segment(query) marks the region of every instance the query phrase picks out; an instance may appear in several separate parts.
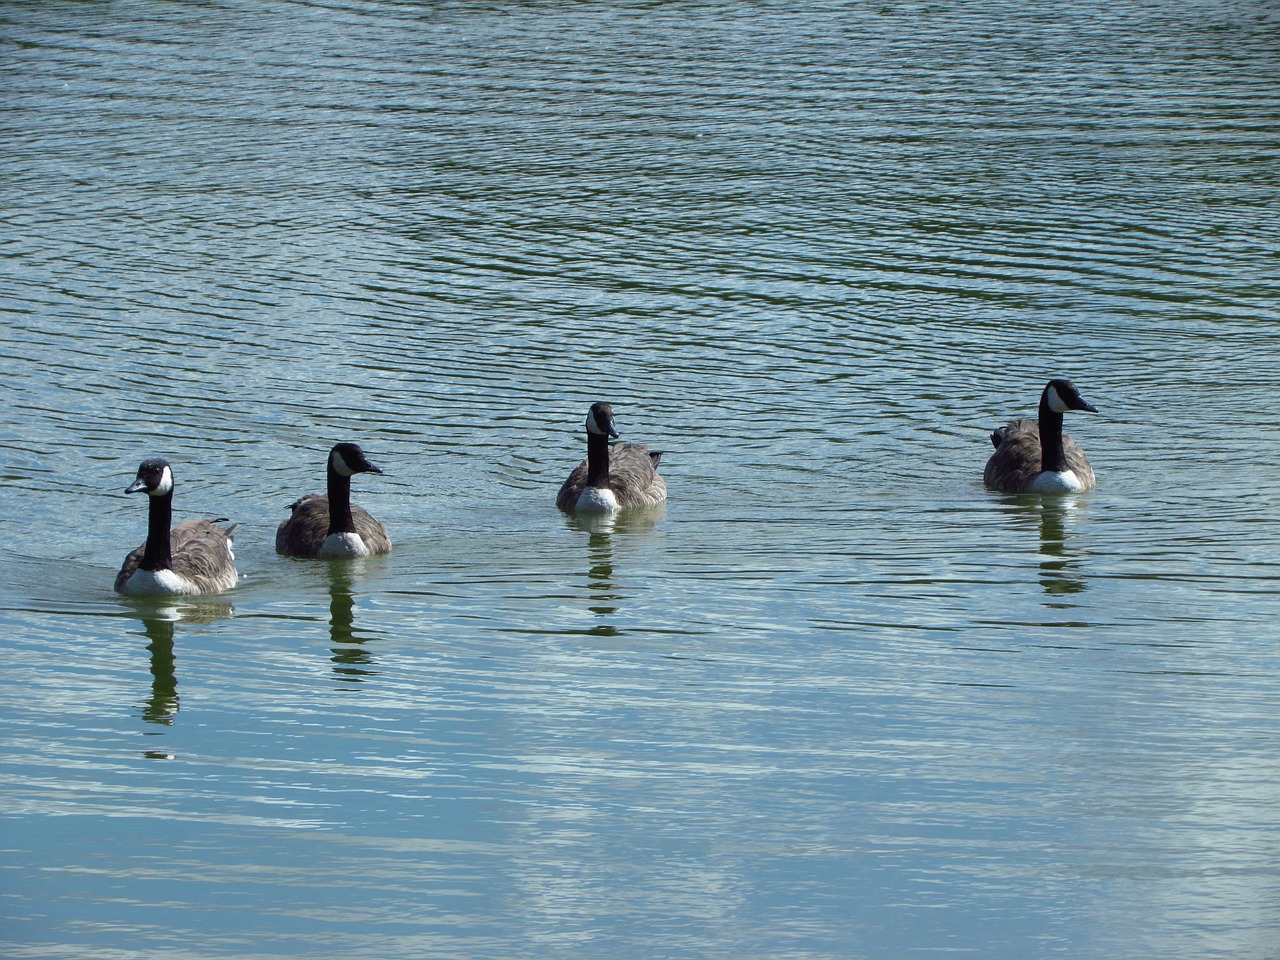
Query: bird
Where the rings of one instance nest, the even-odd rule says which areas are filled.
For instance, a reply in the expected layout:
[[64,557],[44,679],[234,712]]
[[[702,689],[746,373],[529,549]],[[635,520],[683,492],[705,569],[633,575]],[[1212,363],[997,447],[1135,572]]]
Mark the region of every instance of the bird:
[[656,470],[663,453],[649,450],[646,445],[631,443],[609,444],[609,438],[618,438],[611,404],[597,401],[590,408],[586,418],[587,456],[570,474],[561,487],[556,500],[557,507],[569,513],[611,513],[622,509],[660,504],[666,500],[666,484]]
[[290,504],[291,515],[278,526],[276,537],[276,552],[287,556],[332,559],[362,557],[389,553],[393,545],[384,526],[364,509],[350,502],[351,477],[359,473],[382,474],[382,470],[368,460],[357,443],[341,442],[332,447],[327,460],[327,495],[308,494]]
[[221,526],[225,518],[187,521],[171,528],[174,481],[171,465],[165,459],[146,459],[140,464],[135,481],[125,490],[126,494],[145,492],[149,498],[148,534],[145,543],[128,554],[115,580],[114,591],[128,596],[159,597],[218,593],[235,587],[239,580],[232,543],[233,534],[238,525]]
[[1016,419],[992,432],[991,441],[995,448],[984,469],[984,484],[991,489],[1011,493],[1043,493],[1078,492],[1093,489],[1096,485],[1095,475],[1084,452],[1069,435],[1063,433],[1063,413],[1069,410],[1097,412],[1096,408],[1085,400],[1070,379],[1051,379],[1044,388],[1039,403],[1038,420]]

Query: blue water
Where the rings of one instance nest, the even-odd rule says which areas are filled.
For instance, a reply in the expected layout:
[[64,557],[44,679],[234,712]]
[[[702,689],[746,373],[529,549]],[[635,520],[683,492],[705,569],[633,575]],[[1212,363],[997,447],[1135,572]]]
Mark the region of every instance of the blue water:
[[[1280,958],[1280,759],[1276,363],[1280,102],[1273,3],[657,4],[137,3],[0,3],[0,519],[0,637],[0,945],[11,958],[515,957],[980,958]],[[144,505],[123,494],[141,459],[174,462],[176,515],[233,518],[242,586],[220,597],[180,603],[124,601],[110,591],[119,562],[145,535]],[[1099,475],[1096,492],[1047,500],[993,495],[980,484],[992,427],[1033,410],[1047,378],[1069,375],[1100,411],[1067,419]],[[350,438],[386,471],[356,478],[355,497],[392,531],[394,553],[352,565],[293,561],[273,554],[274,530],[294,498],[322,487],[325,451]],[[612,401],[623,437],[664,450],[667,507],[596,526],[557,513],[555,490],[583,454],[582,419],[594,399]]]

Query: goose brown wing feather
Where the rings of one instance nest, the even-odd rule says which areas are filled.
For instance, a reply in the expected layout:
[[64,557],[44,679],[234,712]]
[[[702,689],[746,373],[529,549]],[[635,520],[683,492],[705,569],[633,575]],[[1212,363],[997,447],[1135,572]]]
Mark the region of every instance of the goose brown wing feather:
[[392,548],[392,543],[384,525],[360,506],[352,505],[352,514],[356,531],[368,548],[371,555],[377,555],[389,553]]
[[665,482],[657,471],[657,464],[661,457],[661,452],[651,452],[643,444],[620,443],[610,447],[610,486],[618,500],[620,507],[650,506],[663,502],[667,496]]
[[276,551],[284,555],[310,557],[316,556],[328,532],[329,522],[328,499],[325,495],[308,494],[290,504],[290,516],[278,525],[276,537]]
[[587,485],[588,467],[587,461],[585,458],[579,465],[575,467],[562,485],[557,495],[556,504],[559,509],[572,512],[575,508],[578,500]]
[[171,547],[174,572],[182,578],[200,586],[202,592],[216,592],[234,587],[239,579],[234,563],[232,540],[236,526],[224,527],[211,520],[192,520],[177,525],[171,529]]
[[125,585],[128,581],[139,568],[145,551],[145,543],[132,551],[127,555],[117,576],[114,585],[114,590],[118,593],[123,593]]
[[1068,468],[1072,470],[1080,480],[1084,489],[1088,490],[1096,487],[1096,480],[1094,472],[1083,450],[1072,439],[1069,435],[1064,434],[1064,447]]
[[1041,450],[1038,423],[1028,419],[1018,419],[993,432],[992,439],[995,449],[984,468],[984,483],[991,488],[1008,492],[1026,492],[1033,480],[1041,471]]

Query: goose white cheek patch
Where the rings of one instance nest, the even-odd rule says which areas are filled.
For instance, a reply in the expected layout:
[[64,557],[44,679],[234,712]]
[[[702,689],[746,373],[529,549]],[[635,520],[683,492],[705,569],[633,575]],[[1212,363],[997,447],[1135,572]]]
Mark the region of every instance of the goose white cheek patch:
[[339,475],[345,477],[353,477],[355,472],[350,468],[340,454],[336,452],[331,452],[330,457],[330,463],[334,471]]
[[608,435],[607,429],[602,427],[597,421],[594,411],[589,411],[586,423],[586,428],[588,432],[599,435]]
[[1055,387],[1050,386],[1048,390],[1048,394],[1047,398],[1050,409],[1058,413],[1065,413],[1069,408],[1062,400]]
[[151,496],[164,496],[172,492],[174,484],[171,470],[169,466],[165,466],[162,471],[160,480],[155,490],[151,492]]

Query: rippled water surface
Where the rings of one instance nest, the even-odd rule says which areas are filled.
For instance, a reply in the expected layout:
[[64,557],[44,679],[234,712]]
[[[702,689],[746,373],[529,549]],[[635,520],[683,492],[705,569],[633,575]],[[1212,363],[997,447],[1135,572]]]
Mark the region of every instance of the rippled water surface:
[[[1280,8],[1268,2],[667,3],[0,3],[0,396],[2,400],[0,951],[13,958],[521,958],[1280,958],[1280,518],[1278,511]],[[148,455],[174,462],[177,514],[234,518],[242,586],[215,599],[142,603],[112,594],[114,570],[145,533],[145,504],[122,493]],[[1044,499],[993,495],[980,484],[992,427],[1033,410],[1046,378],[1069,375],[1101,412],[1068,417],[1100,478],[1092,494]],[[357,477],[355,496],[391,528],[391,556],[336,565],[277,558],[272,537],[289,501],[322,485],[325,450],[357,439],[386,474]],[[591,400],[612,400],[624,438],[665,450],[666,509],[587,526],[554,510],[555,489],[583,453],[582,420]]]

